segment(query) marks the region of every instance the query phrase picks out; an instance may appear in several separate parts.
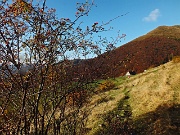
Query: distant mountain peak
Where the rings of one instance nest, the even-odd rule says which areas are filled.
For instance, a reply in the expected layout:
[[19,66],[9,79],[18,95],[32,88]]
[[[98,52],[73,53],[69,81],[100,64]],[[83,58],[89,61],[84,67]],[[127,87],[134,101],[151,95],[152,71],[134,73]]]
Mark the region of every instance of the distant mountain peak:
[[135,39],[136,41],[143,40],[150,37],[159,36],[168,37],[166,38],[180,39],[180,25],[168,26],[163,25],[165,26],[160,26],[151,31],[146,34]]
[[174,26],[160,26],[144,35],[125,44],[108,53],[105,53],[97,57],[84,62],[80,63],[79,71],[78,72],[90,75],[91,75],[92,78],[101,78],[116,77],[125,75],[127,72],[132,70],[138,73],[144,72],[144,70],[161,65],[169,61],[175,56],[180,56],[180,25],[176,25]]

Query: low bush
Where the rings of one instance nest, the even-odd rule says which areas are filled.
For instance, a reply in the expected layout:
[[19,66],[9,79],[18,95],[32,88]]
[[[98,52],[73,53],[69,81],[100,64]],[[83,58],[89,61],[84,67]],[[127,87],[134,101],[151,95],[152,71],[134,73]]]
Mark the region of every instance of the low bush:
[[97,87],[98,92],[106,91],[111,89],[115,87],[115,83],[113,81],[109,80],[105,80],[105,81],[99,84],[98,89]]
[[179,63],[180,61],[180,56],[174,56],[172,59],[173,62],[175,63]]

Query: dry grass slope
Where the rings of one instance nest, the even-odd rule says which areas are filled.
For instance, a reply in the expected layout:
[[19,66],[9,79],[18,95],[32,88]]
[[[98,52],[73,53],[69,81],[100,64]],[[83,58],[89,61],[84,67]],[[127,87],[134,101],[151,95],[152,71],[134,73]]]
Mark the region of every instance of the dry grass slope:
[[[151,126],[149,129],[149,134],[161,134],[166,132],[170,132],[171,128],[177,128],[178,132],[180,127],[173,126],[168,125],[164,126],[161,125],[164,120],[166,121],[168,119],[155,119],[156,113],[164,115],[165,111],[171,112],[171,114],[177,115],[180,111],[178,107],[176,107],[176,111],[174,114],[172,111],[172,105],[180,105],[180,73],[179,75],[180,67],[180,62],[175,62],[171,61],[163,65],[157,66],[159,67],[152,68],[143,73],[127,78],[117,86],[114,89],[104,92],[98,94],[93,96],[89,105],[89,109],[93,108],[88,120],[87,124],[87,128],[90,130],[89,135],[94,135],[100,128],[101,130],[104,123],[103,116],[112,111],[118,106],[118,102],[120,101],[128,95],[127,101],[131,108],[132,112],[132,119],[138,123],[138,119],[143,116],[144,123],[146,119],[150,119],[149,121]],[[169,112],[165,114],[169,116],[167,117],[171,117]],[[142,130],[142,134],[148,134],[143,132]],[[142,126],[140,121],[139,126]],[[158,115],[157,118],[162,117]],[[157,130],[156,133],[152,131]],[[175,116],[179,120],[180,118]],[[137,127],[140,129],[143,127]],[[143,128],[148,128],[147,126]]]
[[145,113],[155,110],[159,105],[167,103],[167,104],[180,103],[180,89],[177,88],[180,88],[180,73],[179,75],[180,67],[180,63],[176,63],[170,62],[168,63],[160,66],[149,70],[149,71],[140,74],[133,78],[135,80],[132,80],[129,84],[131,87],[132,85],[130,93],[131,97],[131,98],[130,102],[133,109],[133,116],[136,117]]

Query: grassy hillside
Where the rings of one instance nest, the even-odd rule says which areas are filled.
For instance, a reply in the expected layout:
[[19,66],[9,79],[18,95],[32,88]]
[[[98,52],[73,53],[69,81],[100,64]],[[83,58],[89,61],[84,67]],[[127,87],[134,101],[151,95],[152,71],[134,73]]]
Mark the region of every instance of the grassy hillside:
[[166,134],[178,135],[180,128],[180,73],[179,75],[180,67],[180,62],[170,62],[148,70],[147,71],[134,76],[128,77],[122,77],[113,79],[109,79],[115,84],[115,87],[108,91],[102,92],[93,96],[89,105],[89,109],[93,109],[90,115],[87,123],[87,127],[89,130],[89,135],[98,135],[123,134],[123,135],[132,133],[137,134],[147,135]]

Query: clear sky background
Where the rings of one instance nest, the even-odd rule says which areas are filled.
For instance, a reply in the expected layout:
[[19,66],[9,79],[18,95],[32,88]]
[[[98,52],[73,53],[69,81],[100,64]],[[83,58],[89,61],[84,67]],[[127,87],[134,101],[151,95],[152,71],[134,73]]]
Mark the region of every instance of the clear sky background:
[[[103,22],[107,22],[112,19],[120,15],[127,14],[125,13],[129,12],[128,14],[117,19],[112,22],[108,25],[113,27],[113,30],[104,33],[100,33],[100,35],[105,36],[108,38],[112,37],[115,38],[117,34],[117,33],[120,29],[120,34],[126,34],[126,37],[120,41],[116,47],[117,47],[126,43],[136,38],[145,34],[159,26],[164,25],[170,26],[175,25],[180,25],[180,0],[94,0],[96,7],[94,6],[90,12],[88,17],[84,17],[80,19],[84,23],[82,24],[91,26],[94,22],[98,22],[100,24]],[[87,0],[47,0],[47,4],[49,8],[50,7],[56,8],[58,17],[63,17],[73,19],[71,20],[75,19],[76,7],[76,3],[79,2],[84,2]],[[93,0],[89,0],[90,3]]]

